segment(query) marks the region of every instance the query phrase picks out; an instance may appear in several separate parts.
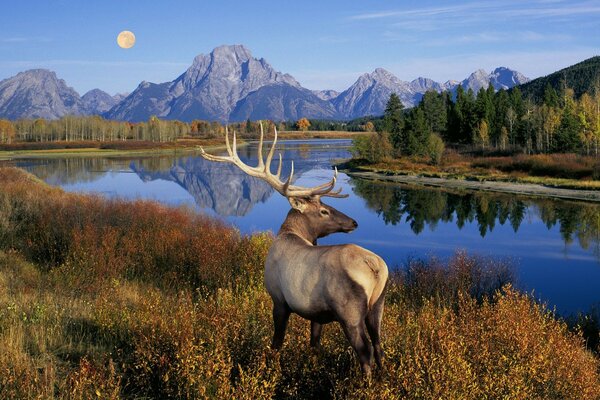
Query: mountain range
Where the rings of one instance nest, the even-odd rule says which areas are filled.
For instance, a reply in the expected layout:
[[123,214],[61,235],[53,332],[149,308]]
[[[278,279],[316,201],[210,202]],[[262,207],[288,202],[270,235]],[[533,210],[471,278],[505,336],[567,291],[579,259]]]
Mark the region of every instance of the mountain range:
[[406,108],[417,104],[427,90],[454,91],[459,85],[475,91],[493,85],[496,89],[513,87],[529,80],[517,71],[501,67],[489,73],[480,69],[462,81],[449,81],[442,83],[421,77],[409,82],[403,81],[381,67],[360,76],[355,83],[341,93],[331,90],[310,90],[303,87],[290,75],[277,71],[263,58],[254,58],[248,49],[242,45],[219,46],[209,54],[198,55],[187,70],[173,81],[161,83],[142,82],[132,93],[112,96],[96,88],[81,96],[54,72],[42,69],[29,70],[0,81],[0,118],[16,119],[23,118],[40,118],[55,119],[65,115],[101,115],[109,119],[137,122],[147,120],[153,115],[166,119],[175,119],[189,122],[194,119],[217,120],[221,122],[266,119],[278,121],[299,119],[303,117],[318,119],[350,119],[370,115],[382,115],[391,93],[397,92]]

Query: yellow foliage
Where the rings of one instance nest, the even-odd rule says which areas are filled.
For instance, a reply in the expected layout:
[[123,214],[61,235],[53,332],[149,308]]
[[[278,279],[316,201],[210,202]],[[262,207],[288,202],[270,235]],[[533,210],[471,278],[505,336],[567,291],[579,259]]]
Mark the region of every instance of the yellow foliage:
[[[21,171],[0,168],[0,182],[9,207],[0,209],[5,214],[33,217],[45,215],[44,203],[49,202],[62,220],[62,225],[43,223],[36,233],[48,243],[63,243],[62,231],[79,244],[55,248],[51,253],[59,264],[50,268],[38,260],[40,249],[32,252],[29,229],[17,238],[9,235],[12,217],[0,232],[0,398],[46,398],[69,399],[114,398],[210,398],[265,399],[269,398],[458,399],[502,398],[507,399],[600,398],[600,360],[584,347],[583,339],[530,298],[507,285],[490,300],[476,301],[459,285],[446,302],[432,296],[417,302],[406,294],[406,283],[391,281],[383,324],[383,345],[387,356],[383,370],[377,370],[371,383],[362,378],[353,351],[337,324],[326,325],[320,351],[308,347],[309,323],[292,315],[284,348],[277,354],[269,349],[272,332],[271,301],[262,284],[262,267],[272,237],[265,233],[241,238],[235,231],[186,212],[135,202],[141,209],[130,215],[112,203],[95,197],[74,197],[42,184]],[[192,253],[207,254],[224,237],[232,240],[228,258],[189,258]],[[102,210],[114,212],[129,226],[142,249],[138,251],[119,232],[119,219],[106,219]],[[205,229],[203,239],[186,243],[176,225],[197,233],[194,223]],[[66,229],[69,214],[78,222],[91,218],[98,228]],[[212,272],[188,271],[190,260],[205,260],[195,267]],[[66,201],[82,201],[75,210],[68,208]],[[187,254],[179,257],[167,250],[172,247]],[[476,262],[460,254],[462,264]],[[160,222],[173,217],[173,225]]]

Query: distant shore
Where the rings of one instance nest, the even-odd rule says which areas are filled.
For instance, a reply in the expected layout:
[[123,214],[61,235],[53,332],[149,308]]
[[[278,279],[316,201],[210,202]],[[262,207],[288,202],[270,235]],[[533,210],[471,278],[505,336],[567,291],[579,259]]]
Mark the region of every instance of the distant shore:
[[[182,139],[172,142],[113,141],[109,142],[47,142],[43,143],[35,142],[16,143],[11,148],[5,145],[0,147],[0,161],[30,158],[92,157],[119,157],[133,155],[171,154],[180,152],[191,153],[198,151],[200,146],[214,151],[225,147],[223,138],[212,138],[210,139]],[[360,135],[367,135],[372,133],[364,132],[334,131],[284,131],[279,133],[279,140],[328,139],[348,139]],[[250,141],[259,140],[256,138],[238,139],[238,144],[242,140]]]

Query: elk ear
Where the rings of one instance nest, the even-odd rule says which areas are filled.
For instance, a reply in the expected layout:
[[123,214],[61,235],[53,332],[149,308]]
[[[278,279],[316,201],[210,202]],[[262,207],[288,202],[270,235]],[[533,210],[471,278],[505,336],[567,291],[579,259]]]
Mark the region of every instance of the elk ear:
[[308,205],[308,199],[299,197],[288,197],[288,200],[291,206],[295,209],[302,213],[305,211]]

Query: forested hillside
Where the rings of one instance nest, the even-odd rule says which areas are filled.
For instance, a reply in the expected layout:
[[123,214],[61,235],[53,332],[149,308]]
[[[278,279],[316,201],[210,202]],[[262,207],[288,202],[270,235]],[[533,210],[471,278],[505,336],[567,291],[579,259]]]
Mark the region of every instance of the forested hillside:
[[578,98],[584,93],[592,93],[600,78],[600,56],[596,56],[543,77],[541,77],[521,85],[519,87],[525,98],[530,97],[537,102],[543,100],[544,94],[549,84],[554,90],[559,91],[564,87],[568,87],[572,89],[576,98]]

